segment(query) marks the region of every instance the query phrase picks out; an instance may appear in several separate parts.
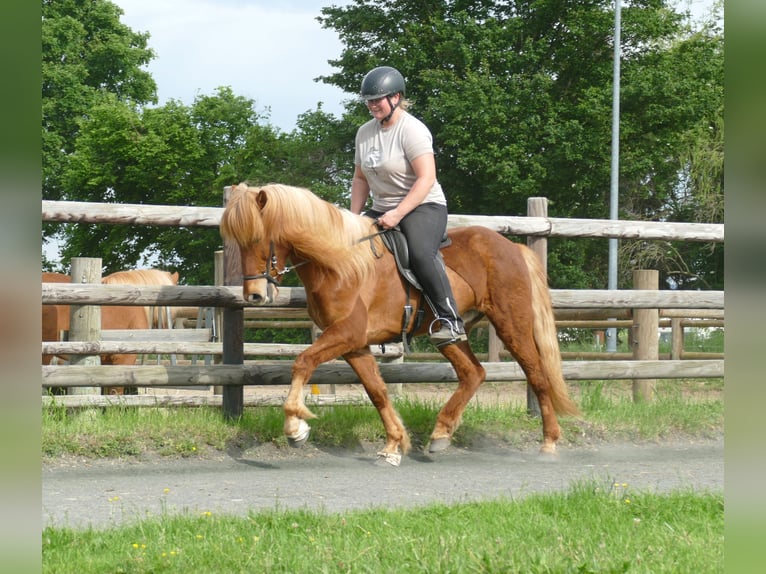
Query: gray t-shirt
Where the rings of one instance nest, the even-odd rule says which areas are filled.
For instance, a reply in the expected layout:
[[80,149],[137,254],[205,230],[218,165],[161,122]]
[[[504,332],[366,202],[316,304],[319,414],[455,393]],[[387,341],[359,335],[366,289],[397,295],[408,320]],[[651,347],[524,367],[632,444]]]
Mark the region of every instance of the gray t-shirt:
[[[407,194],[417,179],[410,162],[425,153],[434,154],[431,132],[421,121],[405,111],[391,127],[383,128],[378,120],[372,119],[361,126],[357,131],[355,143],[355,164],[359,165],[369,184],[373,201],[372,210],[385,212],[396,207]],[[446,198],[437,179],[423,202],[446,205]]]

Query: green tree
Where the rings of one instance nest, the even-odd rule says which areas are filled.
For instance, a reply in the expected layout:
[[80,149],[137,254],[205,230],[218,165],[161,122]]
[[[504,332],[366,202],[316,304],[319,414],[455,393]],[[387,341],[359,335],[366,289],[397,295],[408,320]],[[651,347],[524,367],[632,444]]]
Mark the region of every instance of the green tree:
[[320,105],[317,109],[300,115],[297,120],[297,127],[289,134],[279,134],[268,140],[256,137],[249,138],[243,151],[248,157],[247,179],[255,184],[279,181],[309,188],[323,198],[341,205],[348,205],[348,193],[353,172],[353,147],[354,135],[357,125],[346,118],[340,120],[322,110]]
[[43,199],[67,199],[61,187],[61,177],[67,158],[73,152],[80,121],[88,116],[92,106],[112,96],[120,101],[141,104],[156,101],[156,85],[149,73],[142,69],[155,55],[147,46],[148,34],[135,33],[119,21],[123,10],[108,0],[42,0],[42,147]]
[[[401,70],[407,79],[408,95],[416,102],[411,110],[428,124],[434,134],[438,171],[454,213],[524,214],[528,196],[548,196],[553,217],[607,218],[609,208],[614,10],[609,0],[543,0],[485,1],[399,0],[384,5],[368,0],[359,0],[347,6],[323,8],[320,23],[338,33],[345,46],[339,58],[330,62],[341,70],[322,79],[352,93],[357,91],[363,74],[375,65],[390,64]],[[722,36],[711,29],[696,35],[686,26],[684,16],[673,12],[664,0],[637,0],[624,7],[622,22],[622,81],[621,192],[622,217],[645,219],[673,219],[667,209],[678,194],[697,195],[693,179],[678,177],[688,167],[681,160],[689,157],[690,136],[704,123],[713,124],[722,113]],[[606,241],[552,241],[554,252],[549,269],[553,286],[600,287],[606,286],[607,246]],[[364,118],[362,105],[348,109],[349,118]],[[714,272],[722,278],[722,266]]]
[[[261,118],[254,110],[253,101],[233,94],[230,88],[220,88],[214,96],[199,96],[190,107],[173,100],[160,107],[140,109],[112,98],[91,108],[88,119],[82,123],[75,147],[65,171],[64,188],[69,196],[80,201],[177,205],[222,206],[222,187],[239,181],[250,158],[241,152],[249,138],[265,141],[273,138],[273,131],[256,123]],[[107,225],[69,225],[63,232],[66,243],[62,253],[66,259],[91,253],[102,258],[106,272],[150,264],[179,272],[185,283],[211,284],[213,280],[213,252],[220,247],[220,237],[216,229]]]
[[[71,199],[63,189],[62,178],[79,132],[80,122],[88,116],[93,106],[115,98],[120,101],[141,104],[156,101],[156,85],[149,73],[142,69],[155,55],[147,46],[148,34],[136,33],[120,22],[121,9],[107,0],[43,0],[41,33],[42,51],[41,79],[42,83],[42,198],[52,200]],[[42,229],[43,243],[48,239],[60,240],[60,225],[44,224]],[[56,266],[43,257],[43,268],[52,269]]]
[[[254,101],[234,94],[229,87],[221,87],[212,95],[198,96],[190,107],[173,100],[163,106],[141,108],[110,97],[91,107],[88,118],[83,120],[64,174],[62,186],[69,198],[80,201],[217,207],[222,205],[224,186],[248,180],[254,184],[281,181],[307,186],[333,201],[343,199],[350,173],[341,144],[348,138],[338,134],[339,121],[319,109],[300,116],[298,129],[290,134],[281,133],[256,112]],[[222,246],[217,229],[112,225],[66,225],[61,233],[64,240],[63,258],[90,255],[102,258],[105,272],[151,264],[180,272],[182,283],[211,284],[213,280],[213,253]]]

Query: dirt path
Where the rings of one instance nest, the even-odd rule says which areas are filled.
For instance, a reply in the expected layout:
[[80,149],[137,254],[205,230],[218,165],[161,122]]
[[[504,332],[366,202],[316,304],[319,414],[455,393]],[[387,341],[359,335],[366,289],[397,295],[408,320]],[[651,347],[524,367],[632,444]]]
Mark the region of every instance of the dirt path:
[[536,450],[518,450],[488,446],[468,450],[453,448],[436,456],[415,452],[404,458],[400,468],[375,466],[373,446],[360,444],[356,449],[320,449],[311,445],[299,450],[278,449],[267,444],[241,452],[226,454],[203,460],[154,458],[140,462],[64,459],[44,464],[42,472],[42,526],[102,527],[127,523],[147,516],[187,513],[193,515],[207,512],[240,515],[264,509],[320,509],[331,513],[354,509],[411,507],[438,502],[448,503],[506,497],[516,498],[530,493],[560,490],[585,480],[594,480],[607,489],[651,491],[666,491],[687,487],[702,491],[722,491],[724,472],[723,438],[698,442],[651,444],[603,444],[573,449],[562,447],[558,463],[537,461]]

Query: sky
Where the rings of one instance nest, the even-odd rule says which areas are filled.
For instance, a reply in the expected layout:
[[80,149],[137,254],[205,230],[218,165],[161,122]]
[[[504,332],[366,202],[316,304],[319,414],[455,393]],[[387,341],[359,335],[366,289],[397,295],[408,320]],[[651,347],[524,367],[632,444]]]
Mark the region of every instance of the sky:
[[264,113],[270,107],[269,122],[286,132],[293,130],[299,114],[315,109],[320,101],[324,111],[340,116],[343,110],[342,102],[353,97],[338,88],[313,80],[319,76],[337,72],[327,61],[339,58],[343,46],[334,30],[323,29],[317,19],[323,6],[346,6],[351,0],[166,0],[111,0],[125,12],[120,20],[135,32],[149,32],[148,44],[156,54],[147,69],[157,84],[160,106],[172,98],[190,106],[198,95],[213,95],[218,87],[229,86],[235,95],[253,99],[258,112]]

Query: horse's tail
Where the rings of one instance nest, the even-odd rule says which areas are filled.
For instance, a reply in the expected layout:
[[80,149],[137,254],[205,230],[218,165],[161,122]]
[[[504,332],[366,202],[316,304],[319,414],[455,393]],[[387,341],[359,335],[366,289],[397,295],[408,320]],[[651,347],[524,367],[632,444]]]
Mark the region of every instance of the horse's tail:
[[580,411],[571,399],[563,376],[560,353],[552,303],[548,286],[546,274],[538,257],[533,251],[524,248],[523,252],[531,278],[532,304],[534,316],[534,339],[542,359],[542,365],[551,388],[551,399],[556,413],[560,415],[579,415]]

